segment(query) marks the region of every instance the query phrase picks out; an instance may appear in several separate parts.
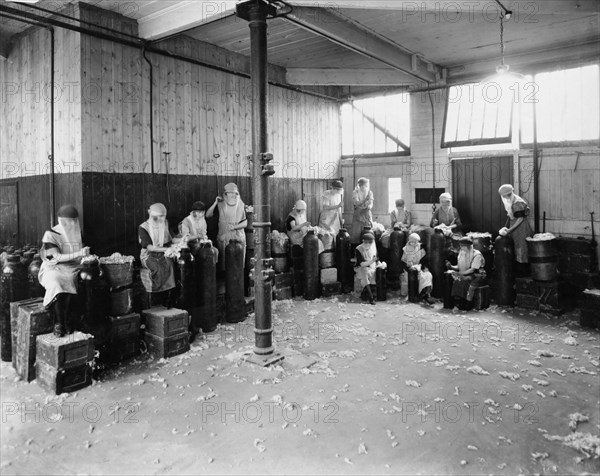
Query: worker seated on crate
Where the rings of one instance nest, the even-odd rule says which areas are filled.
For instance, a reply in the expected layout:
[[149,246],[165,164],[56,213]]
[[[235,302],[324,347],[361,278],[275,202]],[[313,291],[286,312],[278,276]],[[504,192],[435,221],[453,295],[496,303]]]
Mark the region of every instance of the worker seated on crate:
[[201,241],[207,239],[207,223],[205,218],[206,208],[205,204],[201,201],[197,201],[192,204],[190,214],[187,216],[180,222],[178,227],[180,235],[190,242],[198,240]]
[[76,302],[78,276],[80,269],[81,259],[90,254],[90,248],[83,245],[80,224],[77,209],[71,205],[63,205],[58,211],[58,224],[43,234],[40,254],[43,261],[38,276],[39,283],[46,289],[43,302],[44,306],[53,308],[54,314],[54,332],[56,336],[61,337],[67,333],[73,333],[79,323]]
[[[295,204],[292,210],[288,215],[285,222],[287,234],[290,240],[292,256],[299,256],[302,254],[303,242],[304,237],[306,236],[310,229],[314,229],[311,225],[307,218],[307,204],[302,200],[298,200]],[[320,239],[318,253],[322,253],[325,249],[323,244]]]
[[405,208],[405,201],[402,199],[396,199],[395,204],[396,208],[390,212],[390,227],[384,231],[381,237],[381,243],[384,248],[389,248],[390,236],[394,229],[394,226],[398,225],[401,231],[405,232],[412,224],[411,212]]
[[408,270],[412,268],[418,270],[418,292],[419,299],[429,305],[434,304],[431,295],[433,287],[433,278],[429,268],[426,257],[426,252],[421,246],[419,233],[411,233],[408,238],[406,245],[402,249],[403,254],[401,260],[403,273],[400,275],[401,287],[401,296],[406,296],[408,293]]
[[163,304],[170,308],[173,293],[169,292],[175,288],[175,281],[173,261],[165,256],[165,252],[169,249],[172,239],[166,218],[167,212],[166,207],[161,203],[155,203],[149,207],[148,212],[149,218],[138,227],[138,237],[141,248],[140,256],[142,267],[140,271],[140,277],[146,291],[151,294],[151,304]]
[[359,279],[363,290],[361,296],[362,300],[368,300],[370,304],[375,304],[374,296],[373,292],[376,284],[376,270],[379,263],[378,258],[374,234],[368,232],[363,234],[362,243],[356,247],[355,251],[356,265],[356,274]]
[[484,268],[485,264],[485,260],[481,252],[473,248],[473,240],[469,237],[462,237],[459,241],[460,247],[460,251],[458,255],[458,263],[455,267],[448,262],[446,264],[447,268],[453,271],[452,294],[454,300],[458,302],[459,309],[466,310],[472,309],[475,290],[479,287],[485,284],[486,276]]
[[238,187],[235,183],[229,183],[224,186],[224,192],[222,197],[218,196],[205,214],[207,218],[212,218],[216,213],[218,217],[218,224],[217,245],[221,259],[220,272],[225,272],[225,249],[231,240],[235,239],[243,243],[243,262],[245,262],[246,246],[246,238],[245,229],[248,223],[246,215],[244,202],[241,200]]

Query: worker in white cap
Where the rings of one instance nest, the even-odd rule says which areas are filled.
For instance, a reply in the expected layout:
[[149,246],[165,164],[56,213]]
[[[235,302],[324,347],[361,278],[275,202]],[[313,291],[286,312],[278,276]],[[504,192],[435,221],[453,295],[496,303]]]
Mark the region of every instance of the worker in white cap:
[[42,240],[41,257],[43,261],[38,276],[39,283],[46,289],[43,302],[44,306],[53,308],[54,314],[54,333],[57,337],[61,337],[76,330],[77,319],[71,305],[71,299],[73,295],[77,295],[77,280],[80,269],[81,258],[90,255],[90,248],[83,245],[78,211],[73,205],[63,205],[58,211],[58,224],[44,233]]
[[443,225],[446,231],[448,232],[444,234],[450,234],[459,232],[462,226],[461,219],[457,209],[452,206],[452,196],[448,193],[442,193],[439,197],[439,201],[440,207],[436,209],[432,216],[430,223],[430,227],[434,228]]
[[175,297],[171,291],[175,288],[175,281],[173,261],[165,256],[165,252],[170,247],[172,240],[167,219],[167,208],[161,203],[153,203],[148,210],[148,219],[138,227],[138,239],[141,246],[140,258],[142,266],[140,273],[141,280],[146,290],[150,294],[150,304],[162,304],[171,306]]
[[343,198],[343,182],[336,180],[332,182],[331,189],[324,192],[321,198],[321,203],[322,209],[319,218],[319,222],[318,226],[325,232],[330,233],[335,238],[339,232],[343,222],[342,216]]
[[527,217],[528,217],[530,210],[526,201],[514,193],[514,187],[510,184],[504,184],[498,190],[508,216],[506,226],[499,230],[500,235],[505,236],[510,236],[514,241],[515,258],[516,262],[526,266],[519,266],[523,269],[518,270],[518,274],[528,274],[528,251],[526,238],[531,237],[533,233]]
[[218,216],[218,225],[217,244],[221,261],[220,271],[225,271],[225,249],[231,240],[235,239],[243,243],[243,260],[245,260],[246,246],[246,237],[244,229],[247,227],[247,221],[244,202],[241,200],[238,187],[235,183],[229,183],[224,186],[224,192],[222,197],[218,196],[206,213],[206,218],[211,218],[215,213],[215,209]]
[[351,232],[350,231],[351,243],[356,244],[361,243],[361,235],[364,227],[373,227],[372,213],[371,211],[374,201],[373,193],[370,189],[370,182],[368,178],[362,177],[358,179],[357,184],[352,194],[354,210]]

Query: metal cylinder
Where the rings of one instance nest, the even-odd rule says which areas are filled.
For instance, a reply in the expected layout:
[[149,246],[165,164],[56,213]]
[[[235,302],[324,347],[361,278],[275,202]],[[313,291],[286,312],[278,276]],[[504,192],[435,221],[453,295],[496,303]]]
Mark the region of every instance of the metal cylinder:
[[324,247],[324,251],[319,254],[319,264],[320,268],[324,269],[331,268],[335,267],[335,237],[331,234],[326,234],[321,237],[321,241]]
[[515,283],[514,264],[514,244],[512,238],[508,236],[498,236],[495,241],[494,246],[495,257],[494,262],[495,266],[494,273],[494,284],[496,305],[513,305],[515,298],[515,291],[514,287]]
[[195,260],[189,248],[182,248],[177,263],[177,273],[176,277],[178,294],[176,301],[176,306],[187,311],[189,315],[189,329],[195,336],[200,328],[199,321],[199,317],[197,312],[196,301]]
[[290,264],[289,263],[290,245],[289,238],[284,233],[279,233],[275,236],[275,232],[271,239],[271,255],[273,259],[273,265],[275,272],[280,273],[289,271]]
[[40,255],[36,253],[33,259],[28,268],[28,293],[30,298],[41,297],[45,295],[45,290],[39,281],[38,277],[42,262]]
[[412,303],[416,303],[418,300],[418,287],[419,283],[418,278],[418,270],[411,268],[408,271],[408,300]]
[[430,252],[430,242],[431,238],[434,233],[434,232],[433,228],[427,227],[426,227],[416,232],[419,234],[422,248],[428,253]]
[[304,298],[307,300],[312,300],[319,297],[319,283],[320,279],[319,260],[319,240],[315,234],[314,230],[310,230],[304,237],[303,241],[304,275]]
[[217,328],[218,322],[216,309],[217,295],[216,269],[217,255],[217,250],[208,242],[200,246],[194,256],[195,261],[196,289],[196,312],[198,317],[197,321],[203,332],[212,332]]
[[444,286],[443,307],[446,309],[453,309],[454,305],[454,300],[452,294],[452,289],[454,280],[453,278],[452,271],[446,271],[444,274]]
[[0,337],[1,347],[0,357],[2,361],[9,362],[12,360],[12,343],[11,332],[10,309],[10,303],[28,298],[27,273],[27,269],[21,262],[20,256],[12,254],[7,256],[6,261],[1,271],[0,282],[0,323],[2,326]]
[[557,277],[557,271],[558,257],[554,241],[554,239],[548,240],[533,240],[527,239],[528,257],[531,267],[531,275],[534,280],[539,281],[554,281]]
[[246,242],[246,250],[255,250],[254,229],[253,225],[254,219],[254,212],[250,211],[246,211],[246,216],[247,224],[245,228]]
[[382,268],[376,268],[376,299],[379,301],[385,301],[387,298],[387,290],[386,273],[386,269]]
[[406,234],[402,232],[400,226],[395,226],[391,234],[390,233],[389,250],[389,257],[387,279],[391,289],[396,290],[400,288],[400,284],[399,280],[402,272],[402,265],[401,260],[404,247],[406,243]]
[[351,242],[349,234],[345,228],[341,228],[336,237],[335,254],[338,273],[338,280],[342,285],[342,292],[346,293],[351,292],[353,288],[354,274],[351,258]]
[[245,318],[245,308],[243,271],[244,267],[243,255],[244,249],[243,243],[238,240],[231,240],[225,249],[226,275],[226,294],[225,298],[226,304],[226,313],[225,320],[230,323],[242,322]]
[[429,252],[429,265],[433,278],[433,287],[432,296],[438,298],[442,298],[444,294],[444,273],[446,269],[445,264],[446,240],[441,230],[435,230],[430,239]]

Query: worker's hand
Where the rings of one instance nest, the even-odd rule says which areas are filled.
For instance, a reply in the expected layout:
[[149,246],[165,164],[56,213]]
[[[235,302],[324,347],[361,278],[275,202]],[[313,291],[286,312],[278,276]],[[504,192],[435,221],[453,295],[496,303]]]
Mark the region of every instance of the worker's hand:
[[224,199],[220,196],[217,196],[215,200],[215,203],[222,202],[223,200]]
[[90,247],[83,247],[81,250],[81,255],[82,257],[90,255]]
[[505,227],[504,227],[499,230],[499,234],[502,236],[507,236],[508,234],[508,229]]
[[433,219],[433,224],[434,226],[438,225],[439,221],[437,219]]
[[235,231],[235,225],[231,224],[228,224],[228,230],[231,231]]

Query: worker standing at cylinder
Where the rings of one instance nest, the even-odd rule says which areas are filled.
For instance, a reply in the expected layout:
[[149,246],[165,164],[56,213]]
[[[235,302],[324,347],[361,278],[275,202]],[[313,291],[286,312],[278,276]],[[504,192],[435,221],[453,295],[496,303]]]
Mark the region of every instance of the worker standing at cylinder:
[[533,233],[528,218],[530,210],[526,201],[514,193],[514,187],[510,184],[505,184],[500,187],[498,191],[501,196],[503,204],[508,216],[507,225],[499,230],[500,236],[510,236],[514,244],[514,255],[516,263],[516,275],[525,276],[530,274],[528,251],[527,243],[526,239],[534,234]]
[[373,234],[368,232],[363,235],[363,243],[356,247],[355,253],[356,259],[356,274],[360,281],[365,296],[367,296],[370,304],[375,304],[372,285],[374,288],[376,284],[376,273],[378,258],[376,248],[374,245],[375,238]]
[[[173,265],[173,261],[165,256],[165,252],[170,246],[172,239],[166,217],[168,209],[161,203],[155,203],[148,208],[148,219],[138,227],[138,239],[141,246],[140,258],[142,266],[140,273],[140,277],[145,289],[150,295],[150,304],[163,304],[169,306],[173,304],[172,300],[176,297],[170,291],[174,289],[176,285]],[[154,303],[152,299],[160,301]]]
[[361,241],[361,234],[364,227],[372,227],[373,224],[371,208],[372,209],[374,200],[372,191],[370,189],[370,180],[364,177],[358,179],[357,184],[353,192],[352,197],[354,210],[353,217],[352,226],[350,234],[352,244],[357,246]]
[[77,282],[81,259],[90,254],[90,248],[83,245],[78,212],[73,205],[64,205],[57,212],[58,224],[43,234],[40,254],[43,261],[38,276],[39,282],[46,289],[43,304],[47,307],[51,306],[54,312],[54,333],[58,338],[75,331],[76,317],[72,307],[73,296],[77,294]]
[[207,225],[205,217],[206,207],[204,203],[200,201],[193,202],[193,204],[189,215],[182,220],[179,224],[179,232],[182,237],[187,237],[187,241],[202,240],[207,240]]
[[321,198],[321,203],[322,209],[319,218],[319,222],[318,226],[324,231],[332,234],[334,241],[342,225],[343,221],[342,217],[343,197],[343,185],[341,181],[337,180],[332,182],[331,189],[324,192]]
[[237,185],[233,183],[227,183],[224,188],[224,192],[222,197],[218,196],[206,213],[207,218],[213,217],[216,211],[218,215],[218,225],[217,244],[221,261],[221,271],[225,271],[225,249],[227,245],[232,239],[236,239],[242,242],[243,248],[243,258],[245,261],[246,245],[246,238],[245,229],[247,225],[247,220],[245,210],[245,204],[241,199]]

